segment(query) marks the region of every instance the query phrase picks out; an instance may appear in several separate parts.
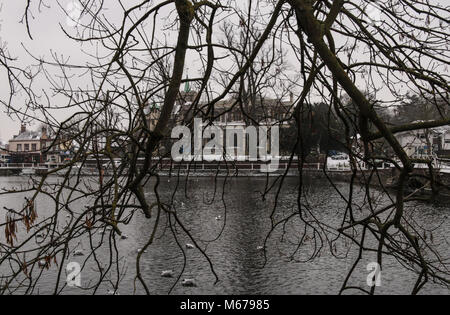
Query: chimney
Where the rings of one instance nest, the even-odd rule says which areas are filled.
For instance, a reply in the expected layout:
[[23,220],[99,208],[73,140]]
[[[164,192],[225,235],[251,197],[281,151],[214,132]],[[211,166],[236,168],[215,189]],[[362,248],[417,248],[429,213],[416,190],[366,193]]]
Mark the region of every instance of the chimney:
[[290,103],[293,104],[294,100],[294,96],[293,92],[290,92],[289,97],[290,95]]
[[47,135],[47,128],[44,126],[43,125],[41,129],[42,137],[48,136]]
[[20,133],[22,133],[26,132],[26,125],[22,123],[21,126]]

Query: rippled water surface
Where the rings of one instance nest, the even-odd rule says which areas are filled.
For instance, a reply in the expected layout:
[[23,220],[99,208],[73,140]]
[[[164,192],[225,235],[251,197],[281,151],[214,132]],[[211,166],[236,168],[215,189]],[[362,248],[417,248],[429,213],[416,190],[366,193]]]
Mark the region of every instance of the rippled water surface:
[[[318,257],[312,261],[303,262],[313,251],[315,245],[312,239],[304,239],[304,246],[293,256],[304,227],[295,217],[287,224],[276,227],[266,243],[266,253],[258,248],[263,245],[271,228],[271,214],[275,222],[292,214],[297,208],[297,178],[287,178],[275,204],[277,188],[272,190],[262,198],[266,183],[265,178],[236,178],[227,180],[223,189],[224,179],[196,178],[177,184],[175,179],[164,178],[159,188],[162,200],[169,202],[176,187],[173,204],[180,220],[209,258],[219,281],[215,284],[215,278],[208,261],[198,249],[186,249],[186,243],[194,243],[178,224],[172,231],[166,215],[162,215],[155,241],[141,257],[141,272],[152,294],[166,294],[170,292],[176,294],[337,294],[357,254],[356,248],[349,242],[339,241],[334,249],[338,257],[332,256],[326,242]],[[144,293],[141,285],[134,280],[137,251],[149,240],[155,218],[148,220],[137,213],[128,225],[121,227],[128,239],[117,241],[117,249],[121,258],[119,264],[122,273],[119,294],[133,293],[136,284],[136,293]],[[339,227],[345,210],[345,203],[331,186],[322,181],[313,181],[308,184],[307,198],[302,198],[302,205],[311,209],[313,215],[325,222],[331,227]],[[434,242],[444,257],[449,258],[450,224],[450,207],[425,204],[417,204],[407,209],[407,215],[412,215],[415,220],[426,227],[434,228]],[[386,258],[382,275],[382,285],[376,292],[397,294],[410,292],[416,279],[414,274],[406,270],[396,261]],[[351,284],[366,288],[367,264],[375,258],[367,254],[362,260],[351,280]],[[57,277],[56,268],[47,271],[35,293],[52,293]],[[98,274],[90,261],[82,274],[82,284],[86,287],[98,280]],[[27,179],[19,177],[1,177],[0,186],[9,188],[27,184]],[[23,203],[23,195],[0,196],[1,209]],[[54,211],[49,200],[42,198],[37,202],[40,218]],[[427,284],[422,293],[449,294],[448,289],[432,284]],[[197,287],[185,287],[175,281],[182,272],[181,278],[193,278],[197,282]],[[98,260],[106,262],[109,258],[109,247],[105,246],[98,251]],[[146,186],[146,196],[150,201],[154,201],[153,183]],[[161,278],[161,270],[174,269],[174,278]],[[62,293],[88,293],[79,289],[67,288]],[[105,284],[96,293],[103,294],[112,287]],[[70,257],[69,261],[83,262],[86,257]],[[347,185],[343,183],[336,187],[348,194]],[[78,246],[86,250],[89,244],[86,239]],[[362,193],[354,201],[362,201]],[[380,202],[385,202],[386,196],[381,196]],[[93,239],[100,239],[100,234]]]

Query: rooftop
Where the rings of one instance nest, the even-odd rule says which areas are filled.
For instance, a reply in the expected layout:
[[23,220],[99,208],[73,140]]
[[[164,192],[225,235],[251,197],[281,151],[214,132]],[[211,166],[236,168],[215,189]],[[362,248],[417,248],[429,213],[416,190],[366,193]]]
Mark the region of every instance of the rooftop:
[[14,136],[14,138],[9,141],[36,141],[40,140],[41,136],[41,132],[33,131],[27,131],[23,132],[18,135]]

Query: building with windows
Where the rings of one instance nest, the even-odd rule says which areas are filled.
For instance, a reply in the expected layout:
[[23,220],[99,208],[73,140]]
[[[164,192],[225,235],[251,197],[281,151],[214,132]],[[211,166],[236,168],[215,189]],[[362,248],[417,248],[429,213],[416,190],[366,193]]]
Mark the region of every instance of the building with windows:
[[5,164],[9,163],[10,159],[10,155],[8,149],[8,145],[0,141],[0,166]]
[[442,158],[450,158],[450,126],[445,126],[437,128],[434,129],[438,136],[437,155]]
[[450,126],[443,126],[441,127],[401,132],[396,134],[397,139],[404,149],[408,156],[415,158],[427,158],[431,157],[450,158]]
[[42,127],[40,132],[41,136],[40,137],[41,159],[42,163],[47,163],[56,164],[63,163],[67,155],[66,151],[68,150],[64,145],[64,141],[55,141],[54,138],[50,136],[48,132],[46,127]]
[[[225,144],[227,148],[233,148],[237,149],[238,145],[246,144],[245,154],[248,155],[248,140],[249,135],[246,131],[249,126],[260,127],[267,127],[269,138],[271,126],[279,126],[282,137],[284,127],[289,127],[288,121],[294,109],[294,96],[291,92],[288,99],[281,99],[261,97],[255,97],[245,102],[240,99],[232,97],[215,103],[212,109],[207,107],[210,105],[204,101],[199,101],[196,108],[192,108],[194,103],[198,97],[198,93],[191,90],[188,81],[180,92],[173,110],[169,128],[179,124],[184,124],[182,120],[186,123],[192,122],[192,117],[201,118],[205,122],[213,119],[214,125],[224,130],[233,130],[234,137],[227,140],[234,142]],[[146,122],[149,129],[154,130],[160,114],[160,105],[154,102],[146,106]],[[267,141],[268,149],[270,151],[270,141]],[[171,152],[168,148],[160,152]],[[203,139],[204,145],[209,140]],[[170,141],[167,142],[166,147],[170,146]]]
[[8,149],[9,159],[10,163],[31,163],[35,164],[44,163],[52,163],[56,164],[61,163],[70,156],[70,148],[71,142],[60,140],[56,140],[48,132],[46,127],[42,127],[40,131],[29,131],[23,123],[22,125],[19,134],[9,140]]
[[41,132],[33,131],[29,131],[26,129],[26,125],[22,124],[19,134],[13,137],[9,142],[8,148],[11,156],[11,163],[42,163],[41,154]]

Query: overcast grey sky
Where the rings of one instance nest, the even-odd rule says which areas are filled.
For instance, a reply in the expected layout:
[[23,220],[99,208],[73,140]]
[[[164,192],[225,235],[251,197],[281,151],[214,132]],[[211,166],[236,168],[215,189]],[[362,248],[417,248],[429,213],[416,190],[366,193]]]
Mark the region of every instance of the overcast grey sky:
[[[81,52],[81,48],[85,51],[94,52],[96,48],[88,44],[82,47],[66,36],[61,29],[60,24],[69,32],[76,32],[71,22],[62,8],[69,12],[74,0],[45,1],[50,5],[39,11],[36,6],[31,8],[34,15],[30,20],[31,32],[33,40],[29,38],[25,24],[20,22],[25,11],[26,1],[0,0],[1,7],[0,16],[0,39],[1,43],[13,57],[18,57],[20,61],[20,66],[37,63],[29,56],[26,51],[30,52],[36,57],[52,61],[51,55],[55,53],[59,56],[64,56],[72,64],[84,64],[91,59]],[[5,106],[0,105],[0,141],[7,142],[13,135],[17,134],[20,128],[20,120],[16,117],[8,117]],[[123,11],[119,6],[118,1],[106,1],[107,9],[103,12],[108,18],[108,22],[120,25],[123,17]],[[0,74],[0,100],[8,100],[9,90],[6,72],[1,67]],[[172,13],[175,6],[171,5],[159,12],[160,24],[164,22]],[[36,81],[38,87],[47,91],[49,87],[45,78],[41,76]],[[70,115],[67,110],[51,112],[58,119],[63,120]],[[130,7],[142,1],[136,0],[128,0],[124,3]],[[51,103],[64,102],[67,100],[55,98],[50,93]],[[83,87],[84,82],[74,77],[73,82],[78,87]],[[188,63],[187,67],[191,67],[190,74],[194,75],[195,66]],[[28,127],[35,130],[40,123],[35,123]],[[169,43],[177,37],[167,36]],[[194,63],[195,59],[189,58],[189,63]],[[165,35],[160,32],[159,36]]]
[[[30,19],[31,33],[33,40],[29,38],[25,25],[21,20],[24,13],[27,1],[0,0],[1,7],[0,16],[0,39],[2,46],[6,47],[11,56],[19,58],[21,66],[31,64],[35,65],[36,61],[27,54],[26,50],[30,52],[36,57],[52,61],[52,53],[63,57],[72,64],[83,64],[90,59],[81,52],[80,45],[67,37],[61,29],[60,24],[70,33],[75,31],[62,8],[68,12],[71,8],[71,4],[76,3],[72,0],[45,1],[50,7],[44,7],[39,11],[37,5],[31,8],[34,15]],[[20,128],[20,121],[15,117],[8,117],[4,106],[0,104],[0,140],[7,142],[13,135],[17,134]],[[124,12],[119,8],[110,6],[117,1],[106,2],[110,7],[104,12],[112,23],[120,23]],[[4,100],[8,98],[9,87],[6,74],[3,67],[0,71],[0,99]],[[44,77],[38,77],[37,87],[48,91],[49,86]],[[66,111],[53,111],[54,116],[59,119],[65,119],[71,114]],[[126,4],[131,6],[141,1],[135,0],[127,0]],[[67,101],[63,99],[51,98],[52,103]],[[84,45],[83,50],[88,51],[95,48]],[[73,81],[83,87],[83,81],[76,82],[76,76]],[[38,122],[28,128],[34,129],[38,127]],[[31,2],[36,5],[39,1]]]
[[[59,24],[63,25],[69,32],[74,30],[73,26],[68,23],[66,14],[62,9],[70,10],[73,0],[45,1],[50,4],[50,8],[44,8],[39,12],[37,7],[31,7],[35,17],[30,19],[32,41],[28,36],[25,24],[20,22],[25,11],[26,1],[20,1],[0,0],[1,5],[0,20],[0,39],[4,47],[14,56],[20,58],[20,65],[37,63],[27,55],[25,49],[30,52],[36,57],[51,60],[52,53],[69,57],[72,64],[84,64],[89,58],[82,54],[79,45],[72,40],[68,39],[62,31]],[[6,142],[20,130],[20,120],[15,117],[8,117],[5,107],[0,104],[0,140]],[[107,9],[104,13],[108,16],[108,22],[120,24],[124,13],[115,0],[106,2]],[[186,66],[191,77],[198,74],[199,65],[195,63],[200,61],[192,52],[188,52]],[[0,83],[2,87],[0,91],[0,99],[7,100],[9,91],[6,73],[2,68],[0,72]],[[160,21],[161,25],[173,11],[175,5],[170,5],[159,12]],[[62,120],[68,117],[70,113],[65,110],[51,113],[57,118]],[[38,77],[37,87],[48,90],[47,81],[42,77]],[[159,32],[158,37],[164,37],[170,42],[175,40],[177,36],[171,36],[166,30],[165,33]],[[142,1],[136,0],[126,0],[125,4],[130,7]],[[64,102],[64,99],[52,98],[52,103]],[[34,129],[38,127],[38,123],[28,127]],[[95,49],[91,47],[83,47],[84,50]],[[82,88],[83,80],[77,84]],[[73,81],[77,83],[75,77]]]
[[[61,30],[58,23],[65,23],[65,16],[62,10],[53,2],[51,9],[43,9],[41,13],[35,15],[35,18],[30,20],[32,27],[32,31],[33,41],[28,37],[25,25],[20,22],[25,9],[26,1],[19,1],[1,0],[0,25],[1,23],[0,38],[4,46],[5,45],[12,56],[19,57],[22,65],[33,60],[24,52],[24,47],[33,52],[36,56],[45,57],[50,56],[50,49],[56,50],[66,55],[73,55],[73,51],[74,43],[61,34]],[[5,142],[20,130],[20,122],[16,119],[12,119],[6,115],[4,106],[2,105],[0,113],[0,138]],[[9,91],[7,78],[3,68],[0,70],[0,84],[2,87],[0,91],[0,97],[4,99]],[[71,0],[65,0],[60,3],[67,3]],[[71,58],[77,59],[76,55]],[[38,11],[34,10],[35,14]]]
[[[32,7],[33,16],[30,20],[32,40],[28,37],[25,25],[20,22],[24,13],[26,4],[26,0],[0,0],[1,7],[0,16],[0,39],[2,47],[6,47],[12,56],[17,56],[20,60],[20,66],[35,63],[25,52],[25,48],[38,58],[50,59],[52,52],[70,58],[70,62],[76,64],[83,64],[88,58],[81,53],[79,44],[67,38],[61,30],[59,24],[65,25],[69,31],[71,26],[67,24],[66,15],[56,1],[45,1],[50,4],[51,8],[44,8],[39,13],[37,7]],[[10,118],[5,112],[5,107],[0,104],[0,140],[6,142],[20,130],[20,121],[16,118]],[[107,0],[108,9],[105,13],[111,23],[120,23],[123,12],[117,5],[117,1]],[[3,67],[0,71],[0,100],[8,99],[9,88],[6,74]],[[195,76],[195,59],[188,56],[187,67],[191,67],[190,75]],[[64,119],[70,114],[65,111],[54,112],[56,119]],[[173,8],[172,6],[159,14],[162,21],[168,16]],[[48,90],[47,82],[40,77],[37,87]],[[59,4],[66,9],[73,0],[58,0]],[[351,57],[362,60],[366,58],[363,51]],[[140,0],[126,0],[126,5],[132,6]],[[389,100],[389,95],[381,90],[381,98]],[[50,96],[53,103],[65,101]],[[364,78],[361,78],[361,82],[356,82],[359,86],[364,85]],[[293,60],[291,70],[295,70],[295,64]],[[169,40],[174,40],[175,36],[169,36]],[[30,128],[38,128],[37,123]],[[81,88],[84,82],[78,82]],[[244,6],[247,1],[241,1]],[[90,47],[84,47],[87,51]],[[40,1],[31,2],[35,4]]]

